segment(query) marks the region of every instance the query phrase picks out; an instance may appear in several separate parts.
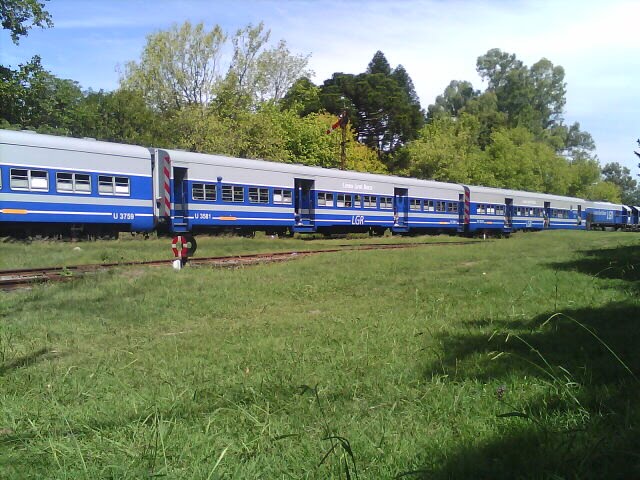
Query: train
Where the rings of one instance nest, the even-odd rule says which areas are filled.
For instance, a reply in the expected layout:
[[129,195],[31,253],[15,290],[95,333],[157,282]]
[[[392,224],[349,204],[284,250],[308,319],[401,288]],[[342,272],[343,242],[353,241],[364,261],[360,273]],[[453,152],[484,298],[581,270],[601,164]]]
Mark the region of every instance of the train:
[[48,135],[24,131],[0,130],[0,235],[21,237],[37,235],[116,236],[122,232],[157,233],[191,238],[204,233],[234,232],[251,235],[260,230],[275,235],[302,233],[330,234],[356,232],[380,235],[389,230],[394,234],[452,233],[464,235],[508,235],[516,231],[617,229],[636,230],[640,227],[640,207],[547,194],[342,170],[158,148]]

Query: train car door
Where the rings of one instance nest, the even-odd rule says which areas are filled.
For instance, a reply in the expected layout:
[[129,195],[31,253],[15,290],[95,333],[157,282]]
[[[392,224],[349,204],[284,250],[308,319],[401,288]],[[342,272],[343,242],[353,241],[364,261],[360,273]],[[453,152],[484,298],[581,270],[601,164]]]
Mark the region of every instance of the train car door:
[[394,202],[393,206],[394,210],[394,227],[408,227],[408,213],[409,209],[408,194],[408,189],[404,188],[394,188]]
[[577,225],[582,225],[582,205],[578,205],[577,208]]
[[187,178],[188,168],[173,167],[173,187],[172,191],[173,195],[174,213],[173,224],[174,230],[179,231],[187,228],[188,206],[188,189]]
[[550,227],[551,211],[551,206],[550,202],[544,202],[544,208],[543,215],[544,219],[543,228],[547,229],[548,228]]
[[295,194],[294,195],[294,207],[296,224],[300,226],[314,226],[314,203],[313,198],[314,182],[313,180],[296,178],[294,181]]
[[505,210],[504,227],[507,229],[511,229],[513,225],[512,226],[513,214],[513,199],[509,198],[505,198]]

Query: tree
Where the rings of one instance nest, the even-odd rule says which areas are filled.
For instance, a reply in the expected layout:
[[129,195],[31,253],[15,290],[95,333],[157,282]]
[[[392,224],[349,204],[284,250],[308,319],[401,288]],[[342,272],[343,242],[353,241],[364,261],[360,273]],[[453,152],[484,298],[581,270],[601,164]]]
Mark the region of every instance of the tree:
[[370,63],[366,72],[357,75],[336,73],[321,86],[320,99],[322,106],[329,112],[337,115],[346,110],[360,142],[372,149],[378,150],[380,156],[387,160],[388,164],[392,164],[392,154],[408,141],[415,138],[424,123],[424,115],[411,80],[405,69],[401,65],[392,71],[383,53],[378,51]]
[[620,195],[622,203],[627,204],[633,204],[637,199],[637,182],[631,175],[630,169],[621,165],[615,161],[611,163],[607,163],[602,169],[602,176],[604,180],[617,186],[620,190]]
[[0,19],[3,29],[9,30],[13,43],[17,45],[21,36],[26,36],[29,30],[34,26],[45,28],[54,26],[50,15],[44,8],[44,4],[37,0],[0,0]]
[[261,101],[278,101],[284,96],[295,81],[302,77],[307,77],[313,74],[307,67],[310,55],[293,55],[289,50],[285,41],[281,39],[277,46],[261,53],[258,59],[257,66],[257,80],[258,90],[257,95]]
[[421,130],[417,139],[409,143],[403,150],[408,157],[409,166],[406,173],[417,178],[490,185],[496,182],[482,167],[484,156],[477,143],[479,123],[474,117],[464,114],[458,119],[446,116],[437,116]]
[[436,116],[442,114],[456,117],[461,113],[463,108],[473,99],[478,97],[479,91],[474,90],[472,84],[467,81],[452,80],[445,89],[442,95],[437,96],[434,104],[429,105],[427,116],[428,120],[432,119]]
[[288,110],[292,109],[296,111],[299,116],[303,117],[313,112],[319,112],[322,108],[320,101],[320,88],[313,83],[308,77],[301,77],[293,83],[283,98],[281,104],[283,108]]
[[34,56],[28,63],[19,65],[17,70],[5,67],[0,67],[0,77],[2,81],[0,85],[0,114],[5,121],[10,124],[19,125],[23,128],[31,128],[66,134],[72,132],[76,123],[75,115],[83,97],[82,92],[77,82],[56,77],[42,67],[40,56]]
[[126,64],[124,76],[121,80],[121,86],[128,90],[137,90],[141,92],[149,106],[165,112],[172,109],[179,109],[187,105],[208,105],[211,100],[215,86],[219,80],[219,65],[221,52],[226,36],[218,25],[206,32],[203,23],[193,26],[187,21],[181,26],[174,25],[170,30],[158,32],[147,36],[147,42],[144,48],[140,62],[131,61]]

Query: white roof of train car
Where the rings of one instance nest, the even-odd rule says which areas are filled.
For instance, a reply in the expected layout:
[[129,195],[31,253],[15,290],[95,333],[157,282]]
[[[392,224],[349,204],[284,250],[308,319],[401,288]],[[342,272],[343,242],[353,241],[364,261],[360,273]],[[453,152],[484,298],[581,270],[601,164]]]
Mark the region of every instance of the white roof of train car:
[[329,168],[315,167],[270,161],[236,158],[218,155],[213,155],[165,149],[158,149],[169,154],[173,164],[177,162],[182,164],[197,163],[248,169],[248,170],[285,173],[295,175],[301,178],[323,177],[350,180],[355,180],[375,182],[393,183],[398,186],[432,187],[433,188],[450,189],[462,192],[462,187],[458,184],[387,175],[367,173]]
[[139,146],[99,141],[91,139],[82,139],[42,134],[38,134],[34,132],[5,130],[0,129],[0,144],[38,147],[51,149],[83,152],[145,159],[150,161],[150,154],[147,148]]

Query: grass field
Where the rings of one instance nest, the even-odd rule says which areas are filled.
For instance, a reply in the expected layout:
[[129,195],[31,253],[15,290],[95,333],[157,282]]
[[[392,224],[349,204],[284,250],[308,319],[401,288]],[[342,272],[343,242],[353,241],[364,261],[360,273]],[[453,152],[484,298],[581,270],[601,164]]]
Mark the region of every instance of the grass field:
[[[71,282],[0,294],[0,478],[120,478],[275,479],[304,478],[415,479],[476,478],[640,478],[640,303],[640,235],[629,233],[580,232],[545,232],[467,246],[433,246],[399,250],[346,252],[309,257],[291,262],[233,270],[133,268],[115,270]],[[157,257],[153,241],[132,243],[123,252],[122,242],[79,243],[81,254],[65,243],[1,244],[3,269],[46,259],[52,264],[76,260],[116,261],[102,255]],[[323,243],[261,239],[212,239],[200,243],[202,256],[241,251],[316,248]]]

